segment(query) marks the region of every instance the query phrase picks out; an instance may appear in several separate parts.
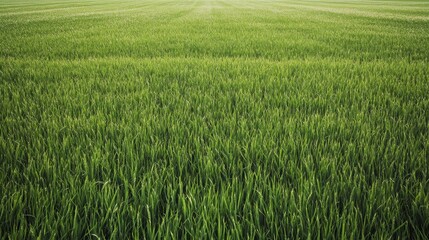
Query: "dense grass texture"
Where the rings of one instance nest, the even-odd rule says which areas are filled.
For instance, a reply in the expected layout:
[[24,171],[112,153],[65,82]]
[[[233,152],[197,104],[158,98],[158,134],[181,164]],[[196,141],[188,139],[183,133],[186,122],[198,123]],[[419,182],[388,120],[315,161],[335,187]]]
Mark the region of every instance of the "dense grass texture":
[[402,1],[194,0],[77,1],[51,0],[0,0],[0,239],[7,239],[208,239],[390,239],[429,239],[429,1]]

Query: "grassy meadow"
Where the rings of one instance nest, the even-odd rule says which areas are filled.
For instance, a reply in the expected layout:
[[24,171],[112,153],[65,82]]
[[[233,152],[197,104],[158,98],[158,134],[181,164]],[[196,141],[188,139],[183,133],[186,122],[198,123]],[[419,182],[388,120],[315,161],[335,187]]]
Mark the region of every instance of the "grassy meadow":
[[0,239],[369,239],[429,239],[429,0],[398,1],[370,0],[355,1],[241,0],[78,0],[0,0]]

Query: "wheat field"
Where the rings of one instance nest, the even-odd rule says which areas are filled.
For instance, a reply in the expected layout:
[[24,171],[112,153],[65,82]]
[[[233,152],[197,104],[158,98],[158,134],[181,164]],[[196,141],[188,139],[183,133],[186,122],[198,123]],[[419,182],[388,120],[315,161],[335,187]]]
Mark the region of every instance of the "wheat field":
[[325,0],[321,1],[273,0],[80,0],[76,1],[56,0],[0,0],[0,239],[429,239],[429,1]]

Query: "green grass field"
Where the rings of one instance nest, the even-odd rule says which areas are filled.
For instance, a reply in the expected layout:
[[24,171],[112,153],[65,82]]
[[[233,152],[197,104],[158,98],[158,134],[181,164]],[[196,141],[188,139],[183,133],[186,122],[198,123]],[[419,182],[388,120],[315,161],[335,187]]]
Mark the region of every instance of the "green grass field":
[[80,1],[48,0],[0,0],[0,239],[208,239],[429,239],[429,1],[383,1],[191,0]]

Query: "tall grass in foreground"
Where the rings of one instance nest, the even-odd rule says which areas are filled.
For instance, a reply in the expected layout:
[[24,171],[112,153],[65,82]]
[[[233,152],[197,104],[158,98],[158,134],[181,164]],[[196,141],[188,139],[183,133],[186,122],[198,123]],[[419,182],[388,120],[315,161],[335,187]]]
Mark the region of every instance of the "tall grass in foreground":
[[0,238],[11,239],[145,238],[290,239],[429,239],[429,1],[356,2],[234,1],[86,1],[0,2],[0,209]]

